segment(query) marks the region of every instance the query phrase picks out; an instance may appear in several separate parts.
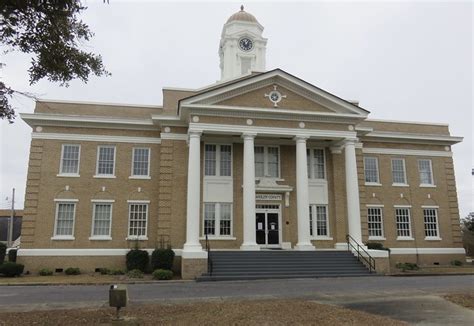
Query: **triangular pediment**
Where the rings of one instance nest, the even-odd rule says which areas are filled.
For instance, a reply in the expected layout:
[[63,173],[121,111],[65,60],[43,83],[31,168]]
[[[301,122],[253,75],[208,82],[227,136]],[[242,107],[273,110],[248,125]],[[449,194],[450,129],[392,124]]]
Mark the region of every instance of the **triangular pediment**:
[[[369,112],[352,103],[351,103],[302,80],[279,69],[255,75],[249,75],[248,78],[240,78],[233,82],[225,82],[221,87],[217,86],[209,90],[205,90],[180,102],[180,106],[186,106],[190,107],[194,106],[214,108],[225,108],[229,107],[240,108],[253,108],[278,112],[283,110],[287,111],[312,112],[316,114],[326,114],[335,115],[339,114],[363,117],[367,116]],[[281,96],[271,97],[272,93],[276,92]]]

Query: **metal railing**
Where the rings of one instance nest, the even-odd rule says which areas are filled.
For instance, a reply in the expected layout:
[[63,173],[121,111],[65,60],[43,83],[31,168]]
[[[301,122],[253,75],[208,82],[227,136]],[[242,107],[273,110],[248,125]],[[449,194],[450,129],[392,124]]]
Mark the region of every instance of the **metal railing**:
[[[355,251],[357,252],[357,256],[358,260],[365,264],[369,269],[369,272],[372,273],[372,271],[376,272],[375,267],[375,259],[365,250],[363,245],[361,245],[352,237],[348,234],[347,233],[346,238],[348,249],[348,251],[351,251],[351,248]],[[361,254],[362,251],[364,254]],[[366,256],[364,256],[365,253]]]
[[208,237],[208,235],[206,232],[205,237],[205,244],[206,250],[208,254],[208,275],[211,276],[212,276],[213,268],[213,263],[211,253],[211,249]]

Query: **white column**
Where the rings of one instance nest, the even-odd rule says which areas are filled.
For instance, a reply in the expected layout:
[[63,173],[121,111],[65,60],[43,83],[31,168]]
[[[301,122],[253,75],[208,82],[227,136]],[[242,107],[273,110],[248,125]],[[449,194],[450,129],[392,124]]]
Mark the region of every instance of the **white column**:
[[[183,248],[183,253],[194,253],[203,252],[202,247],[199,241],[200,209],[200,143],[201,131],[189,131],[189,147],[188,170],[187,197],[187,207],[186,230],[186,242]],[[192,255],[187,255],[191,257]]]
[[296,146],[296,180],[297,194],[296,192],[297,200],[297,219],[298,241],[295,247],[296,250],[314,250],[315,248],[310,241],[309,222],[309,207],[308,190],[309,192],[308,184],[307,161],[307,151],[306,144],[307,136],[295,136]]
[[254,139],[256,135],[248,133],[241,136],[244,140],[243,167],[243,242],[241,246],[241,250],[259,250],[260,248],[256,242],[256,226],[255,203],[255,172],[254,149]]
[[346,183],[347,205],[348,233],[360,244],[362,244],[360,212],[359,192],[358,181],[358,175],[356,162],[355,143],[355,139],[346,139],[345,144],[345,165]]

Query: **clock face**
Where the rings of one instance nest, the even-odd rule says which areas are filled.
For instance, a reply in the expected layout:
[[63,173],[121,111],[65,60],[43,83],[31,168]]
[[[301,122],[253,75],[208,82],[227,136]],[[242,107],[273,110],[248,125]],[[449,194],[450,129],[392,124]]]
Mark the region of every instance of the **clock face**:
[[239,47],[244,51],[250,51],[253,47],[253,43],[251,39],[247,38],[241,38],[239,42]]

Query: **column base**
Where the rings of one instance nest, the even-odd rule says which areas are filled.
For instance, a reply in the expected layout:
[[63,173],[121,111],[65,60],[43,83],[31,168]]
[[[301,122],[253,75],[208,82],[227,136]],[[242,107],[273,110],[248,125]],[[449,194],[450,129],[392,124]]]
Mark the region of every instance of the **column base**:
[[260,250],[260,246],[255,243],[254,244],[250,243],[245,243],[241,245],[240,250],[249,251],[258,251]]
[[310,251],[315,250],[315,247],[310,243],[299,243],[295,245],[294,250],[305,251]]
[[341,243],[339,242],[334,245],[334,247],[335,249],[340,250],[346,250],[347,252],[348,248],[347,242],[343,242]]
[[207,258],[207,252],[203,250],[201,245],[199,244],[184,244],[182,252],[182,257],[185,258],[192,258],[190,259],[197,258]]

